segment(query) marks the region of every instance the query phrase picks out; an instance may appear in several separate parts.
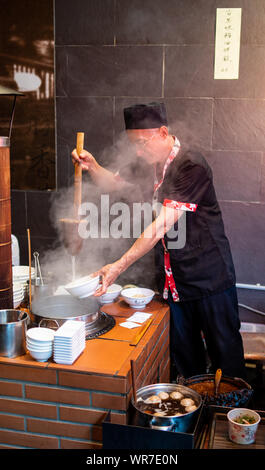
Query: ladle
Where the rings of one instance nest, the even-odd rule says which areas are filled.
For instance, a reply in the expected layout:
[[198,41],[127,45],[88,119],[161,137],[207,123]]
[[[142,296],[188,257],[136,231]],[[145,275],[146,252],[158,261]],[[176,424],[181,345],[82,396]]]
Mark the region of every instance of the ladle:
[[219,395],[218,394],[218,391],[222,376],[222,371],[221,369],[217,369],[216,371],[215,378],[215,396]]
[[[61,222],[63,237],[63,242],[66,248],[70,255],[74,256],[78,254],[82,246],[82,239],[79,234],[79,225],[81,221],[79,214],[79,208],[81,204],[82,198],[82,168],[80,164],[76,162],[74,165],[75,166],[74,187],[74,200],[73,217],[60,219],[60,224]],[[78,131],[77,135],[76,148],[78,156],[82,152],[84,145],[84,133]]]

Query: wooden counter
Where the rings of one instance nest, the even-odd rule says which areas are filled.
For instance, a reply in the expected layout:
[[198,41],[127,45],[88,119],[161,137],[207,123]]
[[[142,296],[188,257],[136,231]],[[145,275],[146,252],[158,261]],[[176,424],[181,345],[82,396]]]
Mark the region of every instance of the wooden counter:
[[144,332],[143,326],[129,330],[118,325],[138,309],[132,309],[122,301],[103,306],[102,310],[115,318],[116,324],[113,329],[98,338],[86,341],[86,348],[73,365],[56,364],[52,359],[45,363],[37,362],[28,354],[14,358],[0,357],[0,448],[62,448],[97,449],[102,447],[102,422],[110,409],[112,422],[126,424],[128,407],[132,393],[130,359],[134,359],[136,366],[137,388],[154,382],[169,382],[169,306],[154,299],[143,311],[152,314],[152,321]]

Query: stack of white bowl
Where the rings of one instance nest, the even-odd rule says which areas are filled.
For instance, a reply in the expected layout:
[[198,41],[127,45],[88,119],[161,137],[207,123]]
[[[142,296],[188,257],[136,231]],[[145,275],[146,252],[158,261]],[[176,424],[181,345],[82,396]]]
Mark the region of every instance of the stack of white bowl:
[[54,339],[54,352],[53,357],[55,362],[61,364],[72,364],[82,352],[85,348],[85,321],[68,320],[55,332]]
[[23,287],[21,283],[16,282],[14,283],[13,284],[13,308],[15,308],[15,309],[19,307],[24,298],[24,296]]
[[45,362],[52,356],[53,350],[54,334],[55,334],[54,330],[48,328],[40,327],[32,328],[27,330],[26,337],[26,345],[29,352],[31,356],[39,362]]
[[[29,277],[29,266],[24,266],[18,265],[20,266],[12,266],[13,283],[18,282],[22,285],[23,289],[23,301],[27,298],[29,290],[29,283],[28,285]],[[31,267],[31,279],[35,277],[35,269]]]

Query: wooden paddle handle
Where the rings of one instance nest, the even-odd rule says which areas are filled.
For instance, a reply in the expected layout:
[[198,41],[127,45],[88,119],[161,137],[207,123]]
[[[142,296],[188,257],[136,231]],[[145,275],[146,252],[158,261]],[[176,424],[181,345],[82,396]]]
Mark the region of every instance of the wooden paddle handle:
[[[75,165],[74,187],[74,202],[76,214],[76,216],[78,215],[78,211],[80,204],[81,206],[82,198],[82,170],[81,165],[76,162]],[[84,147],[84,133],[80,132],[77,133],[76,148],[77,151],[78,157],[82,151]]]

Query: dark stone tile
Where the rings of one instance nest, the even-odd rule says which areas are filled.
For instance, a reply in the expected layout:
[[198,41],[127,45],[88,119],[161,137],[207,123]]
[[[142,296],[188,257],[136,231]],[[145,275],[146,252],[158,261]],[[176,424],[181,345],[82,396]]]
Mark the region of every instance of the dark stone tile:
[[213,77],[213,46],[197,45],[186,45],[184,46],[168,46],[165,50],[165,78],[164,93],[166,97],[213,97],[213,86],[214,82]]
[[12,229],[12,233],[17,236],[22,235],[26,235],[27,226],[27,222],[26,199],[26,193],[23,191],[17,190],[11,190],[11,213]]
[[58,145],[57,146],[57,189],[64,188],[62,187],[67,187],[69,184],[69,169],[70,165],[72,165],[71,157],[71,153],[70,149],[68,145],[60,144]]
[[234,80],[214,80],[214,85],[213,96],[223,98],[254,98],[252,99],[260,98],[264,99],[265,95],[265,84],[264,80],[265,72],[265,46],[259,45],[241,45],[239,69],[239,78]]
[[234,260],[238,283],[257,284],[255,283],[265,284],[265,270],[264,272],[265,256],[264,246],[265,230],[264,220],[265,214],[265,204],[258,203],[220,202],[227,235],[231,244],[231,248]]
[[117,0],[116,23],[116,34],[117,44],[204,44],[213,43],[215,18],[215,0],[177,0],[179,1],[171,0],[147,0]]
[[[31,236],[31,252],[32,266],[34,266],[34,259],[33,254],[36,250],[40,256],[40,261],[42,273],[43,275],[43,269],[42,260],[48,250],[54,249],[58,247],[57,239],[51,238],[39,237]],[[20,251],[20,265],[27,265],[29,264],[28,241],[27,237],[19,236],[18,239]]]
[[114,44],[114,0],[55,0],[55,32],[56,44],[64,45],[65,44]]
[[263,0],[251,0],[251,2],[248,0],[229,0],[229,2],[226,0],[216,0],[216,8],[242,8],[241,38],[241,44],[265,44],[265,5]]
[[212,114],[213,100],[211,99],[173,98],[171,99],[167,98],[163,100],[166,104],[168,120],[171,132],[178,137],[181,143],[186,146],[196,147],[200,149],[210,149],[212,140]]
[[216,99],[214,103],[214,121],[213,144],[213,148],[218,150],[225,149],[231,150],[256,151],[263,151],[265,144],[264,122],[265,108],[265,100],[242,100]]
[[50,215],[53,196],[53,192],[35,191],[29,191],[27,194],[27,203],[28,225],[32,237],[56,238],[57,235],[52,222]]
[[58,145],[64,146],[68,146],[70,152],[69,157],[72,150],[76,145],[76,132],[85,132],[84,147],[88,150],[100,161],[100,154],[105,148],[111,146],[113,141],[113,102],[112,98],[104,98],[57,98],[57,127]]
[[67,60],[67,56],[66,49],[67,48],[59,46],[55,48],[55,56],[56,78],[56,96],[65,96],[67,95],[68,85],[68,81]]
[[261,185],[260,200],[264,202],[265,202],[265,155],[263,152],[262,158],[261,175]]
[[126,96],[146,96],[148,93],[156,96],[161,96],[162,90],[162,48],[154,46],[146,47],[136,46],[118,47],[67,47],[68,61],[68,72],[69,96],[107,96],[111,95]]
[[262,154],[258,152],[245,152],[223,151],[212,151],[206,153],[206,157],[213,171],[214,183],[218,199],[241,201],[260,201],[260,196],[261,161]]

